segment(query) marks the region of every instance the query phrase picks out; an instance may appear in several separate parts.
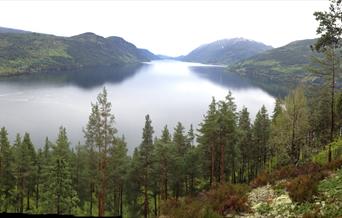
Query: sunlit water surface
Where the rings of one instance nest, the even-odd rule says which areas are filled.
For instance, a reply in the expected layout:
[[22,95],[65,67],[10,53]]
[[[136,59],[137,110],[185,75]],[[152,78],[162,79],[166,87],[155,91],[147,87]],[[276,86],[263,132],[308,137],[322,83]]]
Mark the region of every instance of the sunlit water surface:
[[118,68],[112,67],[93,68],[79,71],[37,74],[33,75],[8,78],[0,80],[0,126],[4,126],[8,129],[11,141],[13,141],[16,133],[22,134],[26,131],[30,133],[33,141],[38,147],[43,146],[46,135],[53,142],[56,138],[59,126],[65,126],[72,145],[84,141],[82,129],[86,125],[90,110],[90,103],[96,101],[96,97],[103,87],[107,88],[118,131],[118,135],[124,134],[128,143],[129,151],[140,144],[146,113],[150,115],[156,136],[159,136],[164,125],[168,125],[172,131],[178,121],[182,122],[188,130],[191,123],[197,128],[207,110],[213,96],[218,100],[223,99],[230,89],[236,102],[239,111],[243,105],[247,107],[253,120],[261,106],[265,105],[269,112],[273,110],[275,100],[273,96],[236,75],[224,72],[224,68],[191,63],[163,60],[136,66],[130,66]]

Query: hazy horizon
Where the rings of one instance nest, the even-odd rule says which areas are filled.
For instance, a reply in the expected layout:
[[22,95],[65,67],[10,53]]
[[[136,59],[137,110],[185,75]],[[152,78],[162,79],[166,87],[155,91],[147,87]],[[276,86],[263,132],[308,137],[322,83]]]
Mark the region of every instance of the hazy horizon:
[[321,11],[327,9],[329,2],[321,0],[291,1],[83,1],[0,1],[0,6],[2,10],[0,14],[0,26],[2,27],[18,29],[61,36],[71,36],[81,34],[85,32],[91,32],[104,37],[119,36],[139,47],[147,49],[156,54],[175,56],[185,55],[199,46],[205,44],[222,39],[237,38],[241,37],[247,39],[257,41],[273,47],[279,47],[296,40],[315,38],[317,25],[313,15],[314,11]]

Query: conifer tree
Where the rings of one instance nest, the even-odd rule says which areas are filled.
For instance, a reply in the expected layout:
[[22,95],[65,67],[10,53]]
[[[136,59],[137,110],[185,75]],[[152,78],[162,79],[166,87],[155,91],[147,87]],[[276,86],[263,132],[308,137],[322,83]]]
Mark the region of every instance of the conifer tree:
[[71,169],[70,164],[71,152],[69,148],[69,142],[66,131],[65,127],[60,127],[59,132],[56,143],[53,147],[52,155],[51,160],[51,164],[49,167],[49,175],[48,179],[45,183],[44,202],[44,206],[47,212],[59,214],[72,214],[73,209],[77,206],[78,200],[77,194],[73,187],[72,180]]
[[217,104],[214,97],[213,97],[208,110],[206,114],[202,123],[199,124],[200,128],[198,129],[199,135],[197,139],[201,152],[203,164],[203,171],[208,172],[206,176],[209,177],[209,183],[211,187],[216,181],[215,173],[217,168],[216,162],[215,164],[216,159],[217,147],[217,133],[216,135],[217,129]]
[[268,143],[269,142],[270,132],[270,122],[268,114],[265,106],[263,105],[260,110],[257,114],[254,122],[253,129],[253,139],[255,148],[254,152],[256,156],[255,157],[255,175],[258,173],[259,169],[266,166],[266,163],[268,159],[268,156],[270,152],[270,147]]
[[[102,92],[98,95],[96,104],[92,104],[92,110],[86,129],[84,130],[86,141],[86,143],[90,149],[90,160],[92,165],[94,161],[97,161],[98,166],[97,177],[98,203],[98,216],[105,216],[105,206],[107,189],[108,173],[108,156],[109,150],[113,143],[115,134],[117,131],[114,125],[114,116],[111,112],[111,104],[108,100],[108,96],[106,88],[103,88]],[[92,196],[94,180],[90,182],[91,186],[90,191]],[[92,213],[92,206],[89,212]],[[96,156],[95,149],[98,151]],[[92,205],[92,199],[91,200],[91,205]]]
[[36,168],[36,152],[33,144],[30,137],[29,133],[25,133],[23,138],[22,145],[22,161],[24,180],[24,191],[26,195],[26,211],[30,211],[31,209],[30,202],[30,198],[33,194],[35,190],[35,186],[36,174],[37,173]]
[[[313,47],[316,51],[320,52],[324,52],[326,58],[317,62],[324,68],[323,72],[329,77],[328,81],[330,84],[331,91],[330,98],[331,99],[330,106],[330,114],[331,118],[330,131],[330,142],[332,142],[334,137],[335,125],[335,103],[336,81],[337,76],[341,73],[340,65],[340,61],[341,57],[339,54],[338,49],[342,47],[341,34],[342,36],[342,4],[341,0],[330,0],[330,4],[329,11],[318,11],[314,13],[316,19],[319,23],[316,33],[320,36]],[[328,159],[330,163],[332,156],[331,145],[329,145],[328,149]]]
[[243,107],[240,113],[239,114],[238,127],[239,135],[239,139],[238,143],[239,147],[241,160],[239,173],[239,182],[246,182],[246,181],[251,179],[250,164],[251,159],[252,155],[252,140],[251,125],[250,120],[249,113],[246,107]]
[[12,204],[13,200],[13,191],[12,193],[15,183],[16,182],[13,182],[15,178],[13,174],[12,168],[13,166],[13,160],[14,160],[10,144],[8,139],[8,135],[7,130],[3,126],[0,131],[0,210],[4,212],[7,212]]
[[[234,102],[234,99],[230,90],[228,94],[225,98],[225,100],[221,100],[218,105],[217,136],[219,140],[220,148],[220,182],[224,183],[226,179],[226,167],[228,164],[228,168],[231,177],[231,181],[235,183],[236,181],[236,157],[238,153],[236,145],[236,118],[237,120],[236,111],[236,106]],[[225,163],[225,160],[229,160],[229,163]]]
[[144,208],[143,213],[144,217],[147,218],[149,214],[149,201],[148,194],[150,178],[151,168],[152,166],[153,156],[152,156],[154,148],[153,139],[153,135],[154,131],[152,126],[151,124],[152,122],[148,114],[145,117],[145,125],[143,129],[142,139],[142,143],[141,143],[139,148],[141,168],[143,176],[142,175],[143,182],[142,180],[143,190]]
[[109,188],[111,199],[108,201],[111,206],[112,212],[114,216],[123,216],[123,202],[124,198],[123,197],[126,180],[129,165],[129,158],[127,154],[127,144],[123,135],[121,138],[115,138],[115,141],[113,142],[113,146],[110,150],[109,165],[109,172],[110,188]]

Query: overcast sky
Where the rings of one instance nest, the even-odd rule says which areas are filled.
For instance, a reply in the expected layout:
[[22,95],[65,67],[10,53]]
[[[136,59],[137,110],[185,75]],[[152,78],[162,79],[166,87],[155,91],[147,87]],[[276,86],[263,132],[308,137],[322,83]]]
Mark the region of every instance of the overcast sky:
[[278,47],[299,39],[314,38],[317,25],[313,15],[314,11],[327,9],[329,4],[328,0],[300,1],[295,0],[279,1],[233,1],[229,0],[221,1],[142,1],[98,1],[30,1],[0,1],[0,26],[15,28],[63,36],[71,36],[86,32],[92,32],[104,36],[120,36],[142,48],[146,48],[155,53],[174,56],[183,55],[202,44],[225,38],[242,37],[265,43],[274,47]]

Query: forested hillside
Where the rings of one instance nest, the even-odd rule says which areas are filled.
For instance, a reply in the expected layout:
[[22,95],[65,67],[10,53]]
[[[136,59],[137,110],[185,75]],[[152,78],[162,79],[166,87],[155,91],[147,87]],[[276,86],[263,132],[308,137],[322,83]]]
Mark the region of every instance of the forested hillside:
[[230,39],[225,39],[206,44],[199,47],[190,52],[188,55],[177,58],[184,61],[196,62],[208,64],[217,64],[228,65],[248,58],[264,51],[271,49],[272,47],[259,42],[254,41],[241,38],[234,38]]
[[61,37],[50,35],[34,33],[28,33],[6,32],[0,34],[0,75],[10,75],[30,73],[52,70],[67,70],[95,66],[123,65],[147,61],[154,59],[159,59],[155,55],[145,50],[137,48],[132,44],[119,37],[110,37],[106,38],[90,33],[86,33],[71,37]]
[[[294,82],[298,83],[306,79],[310,72],[309,66],[312,62],[312,57],[318,54],[309,47],[314,44],[316,40],[314,39],[307,40],[303,40],[292,42],[282,47],[269,50],[237,63],[227,68],[229,71],[236,72],[240,74],[248,77],[259,78],[267,78],[271,80],[285,82],[290,83]],[[317,79],[317,77],[314,77],[310,79]]]

